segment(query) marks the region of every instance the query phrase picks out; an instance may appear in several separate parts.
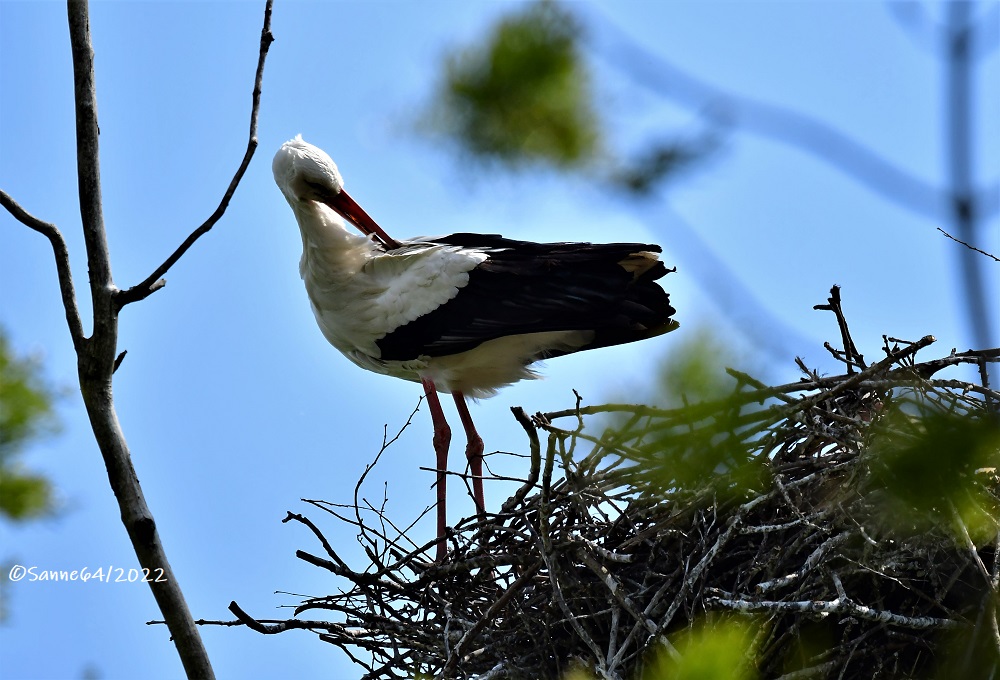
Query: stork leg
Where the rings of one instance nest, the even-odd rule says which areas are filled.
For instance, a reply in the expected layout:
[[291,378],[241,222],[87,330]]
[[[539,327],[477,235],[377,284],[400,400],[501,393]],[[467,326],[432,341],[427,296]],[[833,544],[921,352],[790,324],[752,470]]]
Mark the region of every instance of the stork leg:
[[424,378],[422,382],[431,416],[434,430],[433,443],[436,455],[437,482],[436,486],[437,532],[438,539],[436,557],[437,561],[443,561],[447,552],[447,546],[445,541],[447,524],[446,513],[446,486],[448,453],[451,437],[451,430],[447,423],[438,397],[435,385],[430,379]]
[[467,442],[466,455],[469,462],[470,470],[472,476],[474,499],[477,508],[477,512],[481,515],[485,513],[485,505],[483,487],[483,458],[484,446],[483,441],[476,429],[469,411],[465,396],[462,392],[454,391],[453,396],[467,436]]

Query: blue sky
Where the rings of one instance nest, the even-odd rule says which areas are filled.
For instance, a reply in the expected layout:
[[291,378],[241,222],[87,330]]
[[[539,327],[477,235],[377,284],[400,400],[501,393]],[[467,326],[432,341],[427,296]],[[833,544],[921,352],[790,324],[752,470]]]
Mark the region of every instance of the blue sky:
[[[653,367],[701,328],[712,327],[766,380],[794,380],[794,354],[823,371],[840,372],[821,345],[839,338],[830,314],[811,311],[839,283],[857,344],[869,358],[878,357],[882,333],[913,339],[933,333],[939,340],[927,357],[971,346],[957,287],[957,246],[934,229],[942,222],[892,204],[807,152],[736,130],[713,160],[656,199],[636,204],[584,178],[564,178],[540,171],[517,177],[471,176],[442,145],[413,135],[413,115],[429,97],[445,50],[474,40],[513,3],[293,2],[277,0],[260,117],[260,149],[226,216],[168,275],[166,288],[122,313],[120,346],[129,353],[114,381],[119,416],[168,554],[196,618],[227,618],[230,599],[260,618],[286,615],[296,599],[273,590],[322,595],[338,583],[293,556],[296,549],[318,549],[305,528],[279,523],[287,510],[306,511],[300,497],[349,502],[356,480],[380,446],[384,428],[399,429],[417,403],[419,387],[360,371],[330,348],[315,327],[297,271],[300,243],[293,217],[270,176],[270,158],[281,143],[299,132],[337,160],[351,194],[394,236],[480,230],[534,240],[652,241],[664,245],[664,259],[679,270],[666,279],[682,328],[659,340],[551,361],[544,380],[520,384],[472,408],[488,450],[524,451],[524,440],[507,407],[520,404],[530,412],[566,408],[576,387],[589,403],[650,392]],[[98,84],[104,202],[115,280],[122,288],[142,279],[214,210],[244,151],[263,2],[96,3],[90,8]],[[599,44],[613,24],[679,67],[723,89],[811,115],[846,132],[930,185],[944,182],[942,69],[935,56],[905,33],[880,2],[574,2]],[[23,526],[0,525],[0,559],[52,570],[136,565],[77,391],[75,365],[47,241],[5,215],[0,216],[0,319],[18,352],[40,356],[50,381],[67,390],[58,407],[63,431],[33,446],[23,461],[51,477],[63,502],[59,517]],[[61,3],[0,1],[0,186],[34,214],[61,227],[69,244],[83,312],[87,315],[86,274],[76,197],[71,68],[65,10]],[[144,625],[160,615],[145,585],[17,583],[4,593],[11,616],[0,640],[0,673],[4,678],[179,677],[182,671],[164,628]],[[244,629],[208,629],[201,630],[220,678],[358,677],[345,656],[304,631],[265,638]],[[635,148],[648,133],[691,130],[693,112],[630,83],[611,63],[594,56],[595,84],[614,142]],[[406,522],[433,501],[429,418],[424,409],[375,470],[365,495],[378,500],[387,489],[390,514]],[[994,51],[976,69],[976,175],[980,184],[996,184],[1000,165],[1000,61]],[[765,333],[780,328],[782,362],[742,339],[740,324]],[[348,528],[326,523],[327,536],[357,566],[364,558]],[[1000,230],[994,214],[977,245],[1000,253]],[[450,509],[455,520],[472,511],[472,501],[455,493]],[[988,264],[991,304],[996,310],[1000,265]],[[497,504],[508,489],[488,483],[487,504]],[[745,304],[748,293],[765,307],[766,315]],[[499,471],[520,474],[518,463],[504,461]],[[453,470],[462,460],[460,441],[453,447]],[[434,531],[430,517],[419,528],[428,539]],[[731,287],[726,269],[744,286]]]

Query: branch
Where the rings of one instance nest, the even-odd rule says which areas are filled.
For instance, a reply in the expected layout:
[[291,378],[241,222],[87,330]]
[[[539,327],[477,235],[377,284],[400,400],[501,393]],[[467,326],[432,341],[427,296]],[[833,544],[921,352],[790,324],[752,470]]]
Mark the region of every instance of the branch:
[[144,299],[165,285],[164,275],[187,251],[199,238],[209,232],[212,228],[223,216],[252,159],[258,144],[257,131],[264,65],[269,48],[274,39],[270,29],[273,0],[267,0],[265,8],[264,21],[261,33],[259,55],[254,84],[248,143],[244,156],[219,205],[209,218],[193,231],[173,253],[142,282],[118,293],[116,303],[119,309],[128,304]]
[[[360,637],[367,635],[368,631],[361,629],[352,629],[343,625],[324,621],[292,619],[279,621],[256,620],[239,607],[235,601],[231,601],[228,609],[237,617],[237,621],[221,621],[200,619],[196,622],[200,625],[233,626],[244,625],[256,632],[263,634],[275,634],[294,629],[322,630],[335,631],[343,635],[354,635]],[[148,621],[147,625],[163,623],[159,621]]]
[[[113,353],[116,342],[117,329],[113,315],[107,314],[113,283],[103,215],[100,180],[99,155],[99,135],[94,67],[94,58],[89,25],[89,8],[86,0],[69,0],[68,12],[74,79],[78,187],[82,225],[87,256],[94,320],[92,341],[98,346],[94,354],[107,354],[108,348]],[[98,370],[97,361],[91,361],[90,368]]]
[[1000,262],[1000,258],[992,254],[982,250],[952,235],[943,229],[939,227],[936,229],[950,239],[970,249],[994,260],[995,261]]
[[[947,46],[949,30],[931,17],[926,8],[917,3],[910,3],[887,1],[882,4],[904,32],[919,46],[933,56],[938,56]],[[994,3],[976,20],[971,19],[965,30],[969,33],[970,54],[978,60],[996,49],[1000,35],[1000,5]]]
[[[885,159],[866,146],[830,125],[790,109],[736,95],[702,81],[638,44],[605,14],[591,8],[594,15],[592,34],[606,36],[605,44],[596,46],[599,54],[642,86],[691,108],[704,111],[721,122],[742,126],[746,131],[779,141],[809,153],[895,203],[925,217],[939,217],[947,213],[948,193],[924,181]],[[1000,211],[1000,201],[996,193],[984,192],[981,198],[985,201],[980,207],[984,219]]]
[[843,354],[833,350],[829,343],[825,345],[835,356],[846,364],[848,374],[853,374],[855,365],[862,370],[868,368],[863,356],[858,350],[851,336],[845,316],[843,312],[839,285],[833,285],[826,305],[814,305],[813,310],[832,311],[836,316],[842,337],[842,342],[844,349]]
[[118,503],[120,515],[141,568],[162,577],[149,581],[150,589],[167,624],[186,675],[190,678],[214,678],[213,669],[178,582],[171,568],[131,460],[131,456],[114,407],[111,385],[116,361],[118,323],[113,301],[116,288],[113,283],[102,208],[99,165],[99,147],[94,58],[89,25],[89,8],[86,0],[69,0],[67,10],[72,51],[77,139],[77,163],[82,225],[88,260],[93,308],[93,335],[77,347],[80,387],[92,428],[108,474],[109,483]]
[[23,224],[45,236],[50,242],[53,250],[63,304],[74,348],[79,352],[85,339],[82,323],[77,305],[68,250],[64,239],[59,229],[53,224],[40,220],[26,211],[4,191],[0,189],[0,203],[12,216]]
[[[110,485],[118,503],[120,515],[140,565],[148,572],[157,572],[163,577],[149,582],[152,593],[168,627],[187,678],[215,678],[210,661],[177,579],[171,569],[152,514],[144,498],[115,409],[111,388],[113,374],[125,353],[117,354],[118,312],[123,304],[145,297],[162,284],[151,283],[122,298],[113,281],[102,208],[99,161],[99,137],[93,52],[89,23],[89,8],[86,0],[68,0],[68,17],[73,60],[77,147],[77,165],[82,225],[88,260],[93,308],[93,333],[90,339],[83,339],[74,304],[67,312],[77,351],[81,392],[107,471]],[[72,287],[67,283],[69,271],[65,243],[53,226],[32,220],[12,209],[13,201],[5,200],[4,205],[27,224],[48,235],[55,248],[64,298],[74,302]],[[271,3],[267,1],[251,128],[251,144],[238,176],[245,171],[253,149],[263,61],[270,38],[268,29]],[[239,178],[233,182],[223,204],[227,203]]]
[[541,467],[540,444],[536,430],[531,421],[525,413],[521,406],[511,407],[512,413],[527,435],[529,440],[530,459],[531,461],[528,479],[503,506],[500,512],[507,512],[520,504],[537,483]]
[[750,340],[777,360],[784,361],[788,355],[803,351],[799,348],[813,346],[813,341],[774,314],[770,306],[757,296],[745,280],[710,247],[699,233],[668,201],[664,200],[655,209],[663,212],[662,218],[654,213],[650,215],[652,223],[669,222],[675,242],[674,249],[686,249],[687,261],[694,261],[697,265],[690,268],[697,280],[698,285],[723,309],[734,326]]
[[953,620],[927,616],[911,617],[854,603],[848,599],[840,598],[829,601],[754,601],[743,599],[734,599],[711,596],[705,598],[705,604],[741,612],[762,612],[779,613],[790,612],[818,614],[824,616],[831,614],[839,614],[846,617],[852,617],[914,629],[956,629],[962,624]]

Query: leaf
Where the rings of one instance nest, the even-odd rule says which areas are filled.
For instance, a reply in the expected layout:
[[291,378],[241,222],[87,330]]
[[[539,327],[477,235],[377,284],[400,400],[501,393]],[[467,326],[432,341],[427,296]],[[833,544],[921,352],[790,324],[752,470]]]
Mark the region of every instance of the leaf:
[[958,534],[967,529],[974,539],[987,540],[996,536],[997,502],[987,489],[997,485],[997,472],[1000,467],[1000,426],[995,419],[970,418],[962,415],[937,412],[921,415],[915,402],[905,401],[896,406],[879,424],[871,446],[874,456],[873,471],[887,493],[885,516],[900,530],[925,530],[930,525],[945,527]]
[[431,129],[452,139],[472,157],[500,162],[515,167],[542,162],[564,167],[581,165],[593,158],[599,145],[599,128],[590,89],[590,79],[581,60],[577,44],[580,28],[572,16],[552,2],[544,0],[500,21],[483,44],[466,48],[449,55],[446,61],[444,82],[428,121]]
[[14,460],[31,441],[55,429],[56,423],[53,409],[54,393],[42,380],[40,368],[37,361],[31,358],[21,358],[14,355],[4,332],[0,329],[0,512],[13,520],[24,520],[48,514],[53,509],[51,486],[48,480],[41,476],[24,472]]
[[641,680],[749,680],[758,676],[748,661],[754,657],[752,653],[755,627],[749,620],[733,617],[728,617],[714,623],[705,618],[689,630],[682,631],[671,640],[679,654],[676,658],[665,650],[661,651],[643,675]]

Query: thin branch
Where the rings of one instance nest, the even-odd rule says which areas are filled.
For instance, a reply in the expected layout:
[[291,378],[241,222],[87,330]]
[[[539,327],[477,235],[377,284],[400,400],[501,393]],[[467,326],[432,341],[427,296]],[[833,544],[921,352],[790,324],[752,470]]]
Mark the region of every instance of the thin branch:
[[725,313],[732,326],[758,347],[781,362],[789,355],[813,345],[813,341],[777,316],[768,304],[759,298],[741,276],[710,247],[700,233],[666,200],[655,203],[648,203],[645,209],[651,211],[647,218],[650,223],[669,223],[674,242],[673,249],[682,251],[688,261],[693,261],[697,264],[689,268],[699,284]]
[[55,225],[38,219],[25,210],[5,192],[0,188],[0,204],[16,219],[26,226],[42,234],[49,240],[53,250],[62,300],[74,348],[79,352],[85,340],[85,336],[77,304],[68,250],[65,240],[60,231]]
[[512,413],[527,435],[529,440],[530,460],[531,460],[528,478],[503,507],[502,512],[506,512],[511,508],[517,507],[531,490],[534,489],[539,477],[541,466],[540,443],[534,426],[521,406],[511,407]]
[[[125,354],[117,352],[119,292],[114,285],[102,209],[99,160],[99,135],[93,50],[89,22],[89,8],[86,0],[69,0],[67,8],[73,64],[77,144],[77,166],[81,216],[93,303],[93,332],[91,338],[76,342],[81,391],[94,434],[103,458],[111,487],[119,506],[121,520],[127,532],[139,563],[147,573],[157,573],[162,577],[149,581],[150,588],[169,630],[186,675],[191,678],[215,678],[212,666],[177,579],[171,568],[154,520],[135,472],[130,453],[115,410],[111,387],[114,372]],[[71,331],[76,334],[78,325],[68,309]],[[141,299],[160,284],[151,284],[144,295],[142,291],[133,299]],[[58,238],[53,241],[57,248],[57,264],[61,259]],[[63,285],[64,299],[68,293],[72,300],[72,289]],[[271,0],[268,0],[265,23],[269,21]],[[267,49],[262,39],[261,65]],[[60,276],[68,273],[68,263],[60,269]],[[48,229],[50,240],[59,232]],[[259,77],[254,108],[259,98]]]
[[165,282],[162,278],[166,273],[200,237],[208,233],[223,216],[252,159],[258,144],[257,133],[259,110],[265,61],[270,45],[274,39],[270,29],[273,0],[267,0],[265,8],[264,21],[261,33],[259,57],[257,65],[253,91],[248,144],[243,158],[225,193],[218,206],[209,218],[193,231],[173,253],[142,282],[118,293],[116,300],[119,309],[126,305],[143,299],[164,286]]
[[[244,625],[256,632],[263,634],[275,634],[289,630],[298,629],[335,631],[342,635],[356,634],[360,636],[366,635],[368,631],[358,630],[353,631],[346,626],[330,622],[293,619],[267,623],[263,620],[255,619],[245,612],[235,601],[231,601],[228,608],[237,618],[237,622],[227,621],[214,621],[200,620],[196,623],[204,625],[210,625],[229,626]],[[151,621],[150,624],[161,623],[158,621]]]
[[[606,14],[591,7],[587,10],[594,13],[592,34],[604,40],[595,44],[598,54],[643,87],[702,112],[723,124],[739,125],[746,131],[776,140],[809,153],[895,203],[925,217],[939,218],[947,212],[948,192],[922,180],[877,154],[865,145],[828,124],[787,108],[737,95],[703,81],[637,43]],[[992,201],[981,206],[983,218],[990,216],[1000,210],[1000,202]]]
[[936,229],[950,239],[970,249],[994,260],[995,261],[1000,262],[1000,258],[992,254],[982,250],[956,237],[939,227]]

